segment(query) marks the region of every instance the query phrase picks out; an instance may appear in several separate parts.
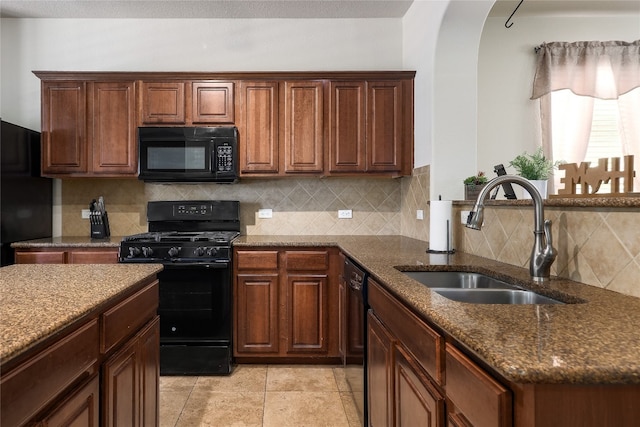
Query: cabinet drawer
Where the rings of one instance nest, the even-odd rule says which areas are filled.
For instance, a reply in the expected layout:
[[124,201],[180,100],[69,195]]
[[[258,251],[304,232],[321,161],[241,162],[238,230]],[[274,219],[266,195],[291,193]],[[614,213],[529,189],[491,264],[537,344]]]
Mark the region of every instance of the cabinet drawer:
[[326,251],[285,251],[286,263],[286,267],[287,271],[303,270],[306,271],[326,271],[329,267],[329,253]]
[[16,251],[15,256],[15,262],[18,264],[61,264],[65,263],[65,251]]
[[113,250],[101,250],[73,251],[68,253],[68,263],[73,264],[118,264],[118,249]]
[[446,343],[446,393],[456,407],[472,425],[483,426],[510,426],[512,418],[511,401],[511,395],[509,391],[457,349],[451,345]]
[[13,426],[22,425],[34,416],[57,397],[62,394],[75,382],[84,375],[90,375],[98,371],[96,366],[99,354],[97,342],[99,333],[98,322],[94,319],[88,323],[18,367],[7,375],[3,375],[0,385],[0,395],[2,411],[0,415],[0,426]]
[[278,268],[278,251],[243,251],[239,250],[235,261],[238,270],[274,270]]
[[150,319],[156,314],[159,300],[158,285],[158,280],[154,282],[106,312],[102,316],[101,344],[100,349],[102,353],[107,353],[115,346],[137,331]]
[[374,281],[370,277],[368,291],[368,302],[378,316],[389,329],[403,344],[411,353],[422,367],[440,386],[443,382],[443,359],[444,339],[439,334],[406,308]]

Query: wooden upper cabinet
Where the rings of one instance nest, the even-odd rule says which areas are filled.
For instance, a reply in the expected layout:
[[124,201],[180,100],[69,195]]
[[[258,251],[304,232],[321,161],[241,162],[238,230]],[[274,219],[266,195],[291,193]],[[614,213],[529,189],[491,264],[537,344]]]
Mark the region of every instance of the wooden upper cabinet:
[[89,102],[89,121],[88,144],[92,152],[92,170],[96,175],[101,174],[118,175],[122,176],[127,175],[135,176],[137,172],[137,158],[135,85],[133,81],[125,82],[101,82],[91,83],[92,93]]
[[329,138],[328,142],[329,172],[364,172],[366,168],[366,135],[365,98],[366,92],[365,81],[335,81],[330,83],[329,96]]
[[196,124],[233,124],[235,119],[234,110],[234,82],[223,82],[193,81],[191,85],[191,123]]
[[322,173],[324,168],[323,161],[323,81],[306,81],[285,81],[284,87],[284,173]]
[[142,81],[140,85],[140,126],[166,125],[181,126],[234,124],[235,116],[234,81],[201,81],[177,80],[175,81]]
[[377,173],[397,175],[410,175],[412,166],[413,122],[412,111],[412,86],[406,81],[396,80],[384,81],[332,81],[329,86],[329,109],[328,174]]
[[74,173],[88,173],[88,159],[86,139],[86,83],[79,81],[42,81],[42,88],[42,174],[47,175]]
[[48,176],[135,176],[137,169],[135,86],[133,81],[88,82],[79,81],[42,81],[42,174]]
[[279,170],[279,83],[275,81],[240,81],[237,99],[238,118],[237,125],[239,132],[239,157],[241,174],[277,174]]
[[367,170],[378,172],[400,172],[402,167],[403,139],[403,92],[402,81],[382,81],[380,82],[367,82]]
[[164,81],[143,81],[140,85],[140,126],[161,124],[182,125],[186,124],[185,107],[185,82],[181,81],[168,82]]

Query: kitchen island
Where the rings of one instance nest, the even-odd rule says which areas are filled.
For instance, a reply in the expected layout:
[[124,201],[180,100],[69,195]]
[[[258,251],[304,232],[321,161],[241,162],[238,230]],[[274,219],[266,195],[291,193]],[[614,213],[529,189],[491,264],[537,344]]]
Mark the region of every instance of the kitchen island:
[[157,316],[158,292],[156,274],[162,270],[162,265],[91,265],[13,265],[0,269],[0,355],[2,376],[0,380],[1,416],[0,424],[17,426],[33,422],[53,423],[77,418],[90,425],[112,425],[119,421],[127,425],[157,425],[158,379],[158,320]]

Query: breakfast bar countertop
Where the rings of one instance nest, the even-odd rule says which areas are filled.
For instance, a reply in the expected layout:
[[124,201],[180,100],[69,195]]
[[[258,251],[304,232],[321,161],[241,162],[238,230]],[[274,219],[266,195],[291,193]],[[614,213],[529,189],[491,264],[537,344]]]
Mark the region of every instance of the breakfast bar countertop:
[[[447,254],[429,254],[427,242],[399,236],[240,236],[234,243],[234,247],[279,246],[336,246],[370,272],[372,277],[399,298],[419,316],[429,321],[488,364],[508,380],[517,383],[633,384],[640,384],[640,352],[637,344],[640,340],[640,299],[604,289],[552,276],[550,283],[536,284],[531,280],[527,269],[464,253]],[[456,302],[443,297],[404,274],[400,270],[409,271],[446,270],[478,272],[504,280],[563,301],[568,304],[532,305],[471,304]]]
[[163,266],[159,264],[19,264],[0,268],[0,358],[3,367],[13,359],[56,334],[61,330],[100,308],[115,298],[136,290],[146,279],[162,270]]

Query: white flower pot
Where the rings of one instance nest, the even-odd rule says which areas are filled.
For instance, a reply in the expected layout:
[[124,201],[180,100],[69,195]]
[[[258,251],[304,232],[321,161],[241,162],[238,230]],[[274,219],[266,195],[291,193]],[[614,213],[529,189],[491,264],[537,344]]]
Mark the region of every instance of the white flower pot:
[[[542,199],[547,199],[547,188],[548,180],[529,180],[529,182],[535,186],[540,193],[542,197]],[[527,190],[523,188],[522,191],[522,199],[533,199]]]

